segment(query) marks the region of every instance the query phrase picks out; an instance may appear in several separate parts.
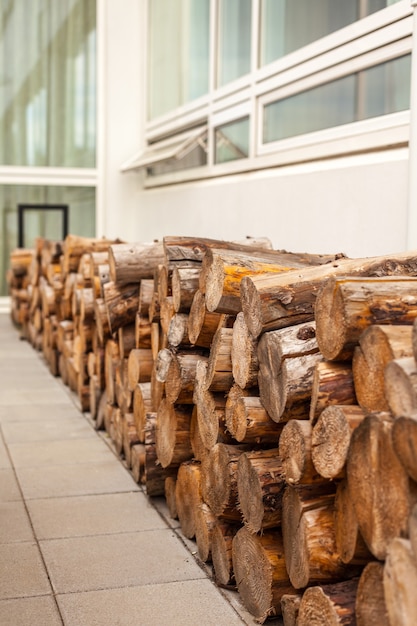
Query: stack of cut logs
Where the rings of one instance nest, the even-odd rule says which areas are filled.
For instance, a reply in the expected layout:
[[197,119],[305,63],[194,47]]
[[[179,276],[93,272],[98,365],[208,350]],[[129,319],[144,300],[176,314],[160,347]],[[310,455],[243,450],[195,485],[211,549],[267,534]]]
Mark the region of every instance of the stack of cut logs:
[[417,624],[417,602],[413,593],[417,578],[417,322],[417,254],[403,253],[396,256],[348,259],[341,255],[312,255],[273,250],[267,238],[232,242],[184,237],[165,237],[162,243],[132,244],[69,236],[61,243],[39,240],[35,251],[15,250],[8,276],[12,301],[12,317],[25,336],[45,357],[52,371],[77,393],[82,411],[89,411],[98,429],[105,428],[138,483],[143,484],[150,496],[165,495],[171,517],[178,517],[183,535],[195,539],[200,559],[212,562],[217,584],[237,588],[245,607],[262,623],[270,616],[282,614],[285,626],[330,625],[409,626]]

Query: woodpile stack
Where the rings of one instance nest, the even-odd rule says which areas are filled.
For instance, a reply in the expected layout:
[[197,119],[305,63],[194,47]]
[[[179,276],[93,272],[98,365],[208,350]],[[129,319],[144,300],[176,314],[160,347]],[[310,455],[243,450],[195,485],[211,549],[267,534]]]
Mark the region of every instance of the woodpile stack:
[[165,237],[162,243],[128,244],[103,240],[83,240],[69,236],[62,244],[41,241],[35,251],[15,251],[9,274],[13,318],[36,348],[42,349],[50,369],[77,393],[82,410],[90,412],[97,428],[105,428],[136,481],[145,485],[148,495],[165,495],[171,516],[178,517],[184,536],[195,539],[200,559],[212,562],[217,584],[237,588],[244,605],[260,622],[282,613],[285,626],[314,624],[409,625],[417,623],[417,607],[412,586],[417,577],[417,321],[417,256],[412,254],[349,260],[340,255],[297,254],[274,250],[267,239],[230,242],[184,237]]

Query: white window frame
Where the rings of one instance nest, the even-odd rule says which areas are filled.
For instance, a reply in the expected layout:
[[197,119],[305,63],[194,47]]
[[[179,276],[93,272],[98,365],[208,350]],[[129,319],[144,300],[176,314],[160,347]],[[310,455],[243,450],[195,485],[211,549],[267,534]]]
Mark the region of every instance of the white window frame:
[[[264,144],[262,137],[263,109],[266,104],[409,53],[412,46],[412,9],[409,0],[403,0],[359,20],[265,66],[258,68],[260,0],[252,0],[252,42],[251,73],[215,90],[217,68],[215,56],[217,31],[217,1],[212,0],[210,12],[210,73],[208,94],[146,124],[145,140],[148,145],[166,137],[173,136],[192,126],[206,124],[208,128],[208,165],[157,176],[144,176],[144,186],[150,188],[170,184],[222,176],[336,156],[341,156],[395,146],[402,147],[408,143],[410,111],[391,114]],[[214,130],[220,125],[238,120],[249,115],[250,151],[248,158],[214,165]]]

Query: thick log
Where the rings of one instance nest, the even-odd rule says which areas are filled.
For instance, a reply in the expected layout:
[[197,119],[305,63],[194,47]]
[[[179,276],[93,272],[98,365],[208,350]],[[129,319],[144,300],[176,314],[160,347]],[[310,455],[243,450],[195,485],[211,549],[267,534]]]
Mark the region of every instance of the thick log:
[[221,314],[208,312],[206,307],[204,294],[200,290],[196,290],[190,310],[188,320],[188,333],[190,344],[205,348],[210,348],[216,331],[217,331],[221,318]]
[[114,404],[115,400],[115,377],[116,367],[120,361],[119,354],[119,344],[115,341],[110,339],[106,342],[105,349],[104,360],[106,389],[107,393],[107,400],[110,404]]
[[297,626],[321,626],[326,625],[339,626],[356,626],[355,607],[356,594],[359,580],[355,579],[330,585],[311,587],[305,591],[301,600],[299,609]]
[[208,311],[237,314],[241,310],[240,289],[241,280],[246,276],[254,276],[267,273],[281,273],[298,268],[307,267],[329,261],[334,261],[335,257],[330,255],[325,257],[317,255],[299,254],[276,250],[268,250],[260,251],[248,247],[240,251],[211,248],[207,251],[203,260],[203,271],[205,278],[205,292]]
[[199,428],[198,415],[198,410],[196,405],[194,405],[191,419],[190,428],[190,439],[193,455],[194,458],[199,461],[203,461],[208,452],[207,448],[204,445],[200,432]]
[[283,622],[283,626],[297,626],[297,622],[300,604],[302,595],[298,594],[284,594],[281,598],[281,609]]
[[147,315],[145,316],[138,312],[135,318],[135,343],[134,347],[142,349],[151,349],[152,347],[151,332],[152,326]]
[[198,426],[201,439],[205,448],[209,450],[218,442],[227,443],[233,441],[231,436],[227,431],[225,413],[226,399],[223,393],[212,393],[207,388],[206,382],[207,362],[199,359],[196,369],[196,377],[194,387],[194,402],[197,407],[197,412]]
[[363,331],[372,324],[384,325],[391,324],[399,325],[404,324],[412,325],[417,315],[417,279],[403,276],[394,277],[362,278],[330,278],[320,293],[317,298],[315,310],[317,337],[320,350],[325,358],[331,360],[346,360],[350,359]]
[[387,364],[384,375],[385,377],[385,394],[390,410],[395,417],[406,416],[413,416],[417,411],[417,367],[414,357],[405,357],[395,360]]
[[408,475],[415,481],[417,481],[417,413],[396,418],[392,428],[392,439],[395,452],[402,465],[405,469]]
[[104,285],[104,299],[106,306],[110,331],[113,335],[120,327],[134,323],[136,314],[138,309],[138,284],[133,284],[125,285],[118,287],[111,281]]
[[391,625],[400,626],[414,626],[417,622],[417,605],[415,593],[417,586],[417,567],[415,555],[412,549],[410,541],[397,537],[390,544],[387,553],[384,569],[383,581],[385,601],[390,623]]
[[353,502],[349,494],[347,479],[342,479],[337,486],[335,498],[334,523],[335,527],[336,549],[344,563],[350,563],[362,565],[367,563],[373,559],[371,554],[364,541],[359,529]]
[[263,405],[272,419],[277,422],[286,421],[291,418],[307,418],[310,404],[314,369],[316,364],[323,359],[319,352],[315,335],[315,324],[312,322],[266,333],[261,338],[258,345],[259,372],[258,377],[260,397]]
[[[336,549],[334,525],[334,486],[327,484],[321,486],[287,487],[283,499],[283,506],[282,529],[284,540],[284,551],[289,577],[293,586],[298,589],[318,583],[333,583],[351,577],[359,572],[359,567],[343,563]],[[328,492],[333,489],[333,493]]]
[[130,392],[134,391],[138,383],[146,383],[151,381],[153,365],[153,357],[151,349],[132,349],[129,354],[127,361],[127,386]]
[[202,261],[207,251],[211,248],[216,248],[232,250],[244,250],[248,246],[261,249],[272,249],[271,241],[265,237],[259,238],[247,237],[244,241],[234,242],[224,241],[205,238],[166,236],[163,240],[165,255],[165,262],[168,263],[175,261]]
[[168,369],[165,382],[165,390],[167,399],[172,403],[189,404],[193,404],[194,387],[194,383],[196,376],[197,363],[202,360],[207,362],[207,358],[199,354],[185,352],[178,354],[173,354]]
[[164,488],[164,493],[170,517],[173,519],[178,519],[177,505],[176,500],[176,477],[169,476],[165,479]]
[[242,307],[249,330],[255,338],[263,332],[313,320],[316,297],[326,280],[333,276],[385,276],[392,275],[399,276],[404,275],[413,276],[417,275],[417,258],[415,254],[408,252],[394,256],[387,256],[348,260],[342,259],[321,266],[292,271],[281,274],[268,274],[243,278],[241,284],[241,291]]
[[182,534],[186,537],[190,539],[194,538],[196,533],[196,513],[198,509],[203,503],[201,485],[201,466],[199,461],[188,461],[181,464],[178,470],[176,485],[176,506]]
[[330,479],[340,478],[344,475],[346,462],[351,438],[354,429],[361,423],[365,416],[364,410],[360,407],[356,405],[333,405],[324,409],[312,431],[312,459],[315,469],[322,477]]
[[108,251],[104,251],[100,252],[90,252],[89,255],[90,259],[89,268],[89,277],[91,282],[93,283],[95,278],[99,276],[100,268],[103,264],[108,264]]
[[157,377],[156,362],[155,360],[152,372],[151,383],[151,396],[152,410],[157,411],[162,400],[164,392],[164,383],[159,381]]
[[130,452],[131,470],[132,476],[135,482],[139,484],[143,484],[145,477],[145,447],[144,443],[137,443],[132,446]]
[[270,444],[276,446],[284,425],[278,424],[271,419],[262,404],[258,396],[241,395],[234,398],[231,390],[227,398],[225,416],[227,429],[235,440],[240,443],[262,445]]
[[142,279],[139,286],[139,303],[138,310],[141,316],[149,318],[149,308],[151,304],[154,291],[154,282],[153,277],[149,279]]
[[106,341],[110,336],[110,329],[106,305],[104,299],[100,298],[96,298],[94,302],[94,318],[99,339],[100,344],[104,345]]
[[199,505],[195,511],[195,538],[200,559],[204,562],[211,561],[212,539],[213,531],[217,523],[217,519],[211,511],[207,504],[203,502]]
[[372,325],[359,336],[359,345],[354,350],[352,366],[356,396],[359,404],[366,412],[389,411],[389,406],[385,394],[384,372],[387,364],[395,359],[406,357],[413,357],[412,342],[412,326]]
[[95,421],[94,426],[96,430],[103,430],[104,428],[105,417],[107,409],[107,393],[105,388],[101,394],[99,402]]
[[172,273],[172,293],[174,309],[176,313],[189,313],[193,300],[195,294],[199,286],[199,278],[201,267],[192,267],[188,268],[178,267],[174,267]]
[[135,324],[130,324],[119,328],[117,333],[119,344],[120,357],[125,358],[129,357],[130,351],[136,347],[135,342]]
[[282,519],[282,499],[286,484],[281,461],[277,448],[255,452],[244,453],[239,457],[237,468],[237,481],[239,506],[246,528],[252,533],[256,533],[262,530],[279,526]]
[[281,534],[279,530],[267,531],[261,535],[251,534],[244,526],[237,533],[233,541],[233,567],[240,597],[246,609],[255,617],[258,622],[263,623],[267,618],[281,613],[281,599],[284,594],[293,593],[294,590],[288,578]]
[[110,280],[109,271],[109,267],[108,262],[104,264],[99,266],[99,271],[98,276],[100,284],[100,290],[101,296],[104,300],[104,285],[108,283]]
[[307,420],[303,420],[291,419],[283,428],[279,441],[279,452],[282,463],[283,474],[287,483],[291,485],[302,484],[310,484],[319,482],[323,482],[323,478],[319,474],[314,466],[312,459],[312,430],[311,423]]
[[250,334],[247,327],[243,313],[239,312],[233,325],[232,346],[231,353],[233,378],[241,388],[249,388],[258,384],[258,372],[259,368],[257,350],[258,342]]
[[390,542],[395,537],[402,536],[406,533],[410,510],[409,491],[409,480],[406,472],[395,452],[392,440],[393,419],[387,414],[382,413],[367,416],[353,432],[347,460],[347,476],[350,496],[353,501],[360,531],[369,549],[377,559],[384,559]]
[[357,626],[392,626],[390,623],[386,606],[383,584],[383,579],[384,567],[383,563],[372,561],[364,569],[360,577],[357,591],[355,608],[356,614]]
[[233,539],[236,534],[239,527],[235,524],[224,522],[218,520],[212,532],[211,553],[215,580],[216,584],[222,587],[230,587],[235,588],[236,584],[233,570],[232,551],[232,545]]
[[188,405],[174,405],[165,398],[160,403],[157,410],[156,425],[156,450],[158,459],[163,468],[170,466],[177,467],[183,462],[192,458],[192,452],[190,438],[190,425],[192,410],[192,406]]
[[99,403],[101,395],[101,390],[98,379],[96,375],[92,375],[89,379],[89,384],[90,396],[89,403],[91,418],[96,421],[98,411]]
[[100,252],[107,251],[110,245],[119,241],[117,240],[111,240],[103,238],[102,239],[90,238],[69,234],[65,239],[63,247],[62,269],[65,275],[71,272],[77,271],[79,262],[82,255],[87,252]]
[[123,416],[122,426],[123,444],[123,451],[127,467],[130,469],[132,465],[131,452],[132,446],[141,443],[137,432],[133,413],[124,413]]
[[[173,328],[172,333],[172,344],[175,348],[182,343],[183,339],[188,343],[187,320],[187,314],[175,314],[173,303],[172,296],[166,296],[163,300],[159,299],[160,307],[160,320],[159,320],[161,328],[164,334],[168,336],[171,331],[171,323]],[[168,343],[170,343],[170,338],[168,337]],[[174,318],[178,318],[174,322]]]
[[211,391],[218,391],[223,392],[229,390],[233,383],[231,352],[233,329],[221,327],[216,332],[211,347],[207,370],[206,379],[207,389]]
[[154,412],[149,412],[146,417],[145,436],[145,482],[147,495],[151,497],[155,497],[164,495],[165,489],[165,481],[168,476],[172,476],[176,477],[177,473],[177,467],[171,467],[163,468],[158,461],[156,450],[156,424],[157,414]]
[[314,426],[321,413],[327,406],[336,405],[355,405],[357,403],[353,381],[352,364],[323,361],[316,364],[313,376],[310,410],[309,418],[313,426]]
[[111,245],[108,252],[109,256],[110,280],[119,285],[126,285],[130,283],[138,283],[143,279],[153,279],[155,267],[164,262],[163,244],[161,243],[139,243]]
[[136,428],[140,442],[144,442],[145,436],[146,414],[152,411],[151,384],[149,381],[144,383],[138,383],[133,392],[133,412]]
[[239,457],[245,450],[240,447],[218,443],[212,447],[203,462],[202,473],[202,489],[203,499],[208,505],[215,516],[234,522],[241,522],[241,515],[238,509],[237,474],[237,465]]

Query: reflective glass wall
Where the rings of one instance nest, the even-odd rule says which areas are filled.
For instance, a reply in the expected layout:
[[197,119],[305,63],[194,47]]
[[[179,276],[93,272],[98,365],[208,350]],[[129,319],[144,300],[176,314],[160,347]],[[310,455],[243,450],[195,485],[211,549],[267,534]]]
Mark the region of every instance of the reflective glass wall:
[[0,5],[0,165],[75,167],[95,167],[96,100],[96,0],[1,0]]

